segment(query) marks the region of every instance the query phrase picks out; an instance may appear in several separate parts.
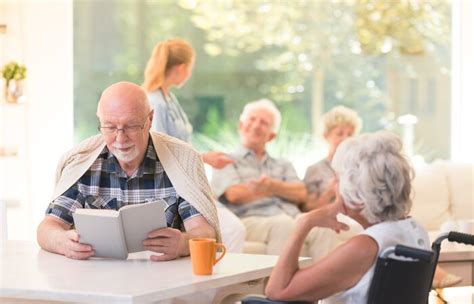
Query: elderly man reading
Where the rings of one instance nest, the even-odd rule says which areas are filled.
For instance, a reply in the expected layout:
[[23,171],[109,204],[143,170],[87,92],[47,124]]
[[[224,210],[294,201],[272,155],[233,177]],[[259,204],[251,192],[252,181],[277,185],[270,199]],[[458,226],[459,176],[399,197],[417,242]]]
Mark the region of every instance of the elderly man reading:
[[206,178],[200,156],[187,144],[163,134],[151,131],[153,113],[144,91],[137,85],[125,81],[111,85],[103,92],[98,105],[97,113],[100,123],[99,127],[101,134],[85,140],[65,155],[58,166],[56,186],[52,200],[46,211],[46,216],[40,224],[37,232],[38,242],[43,249],[75,259],[86,259],[94,255],[94,248],[87,244],[82,244],[79,236],[73,228],[72,212],[77,208],[118,209],[123,206],[131,204],[139,204],[157,200],[161,201],[165,210],[168,227],[150,231],[148,238],[143,243],[145,249],[162,254],[150,256],[155,261],[168,260],[189,254],[188,240],[193,237],[207,237],[221,239],[214,200]]
[[[275,138],[281,119],[281,114],[270,100],[260,100],[246,105],[240,117],[239,131],[243,145],[234,153],[229,154],[235,160],[233,164],[219,170],[214,170],[211,184],[217,197],[241,218],[247,230],[247,240],[266,243],[266,254],[280,254],[291,233],[295,226],[295,219],[301,214],[297,206],[305,201],[307,195],[305,184],[299,180],[293,167],[289,162],[271,157],[266,150],[266,144]],[[333,231],[325,228],[315,228],[307,237],[306,247],[302,254],[318,259],[330,251],[334,245],[335,239]]]

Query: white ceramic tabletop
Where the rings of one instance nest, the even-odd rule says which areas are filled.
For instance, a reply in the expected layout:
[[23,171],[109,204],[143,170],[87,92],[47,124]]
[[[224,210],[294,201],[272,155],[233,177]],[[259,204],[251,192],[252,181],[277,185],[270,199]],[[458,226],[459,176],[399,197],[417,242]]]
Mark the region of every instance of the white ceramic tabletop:
[[86,260],[72,260],[60,255],[54,254],[41,250],[36,243],[20,241],[2,241],[0,245],[0,297],[45,300],[89,302],[142,303],[162,300],[206,290],[267,277],[270,273],[277,260],[277,256],[241,254],[228,253],[214,269],[214,274],[210,276],[197,276],[192,274],[190,257],[166,262],[152,262],[144,256],[137,255],[133,259],[125,260],[92,259]]

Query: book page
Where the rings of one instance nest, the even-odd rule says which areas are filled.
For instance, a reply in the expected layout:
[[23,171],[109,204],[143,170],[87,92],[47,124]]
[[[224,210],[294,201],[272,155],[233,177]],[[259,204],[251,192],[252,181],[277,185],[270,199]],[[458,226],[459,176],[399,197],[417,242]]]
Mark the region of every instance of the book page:
[[79,214],[89,215],[93,215],[107,217],[117,217],[119,216],[119,212],[115,210],[111,209],[93,209],[83,208],[79,208],[75,210],[74,213]]
[[[73,212],[74,224],[80,238],[80,243],[89,244],[95,249],[95,257],[126,259],[128,255],[120,219],[117,215],[120,214],[114,210],[90,209],[85,209],[93,212]],[[111,216],[111,213],[107,211],[114,211],[115,216]],[[78,211],[83,209],[77,209]]]
[[156,229],[167,227],[167,226],[164,208],[164,204],[159,201],[141,204],[131,205],[124,207],[119,210],[125,237],[126,245],[129,253],[144,251],[142,243],[146,238],[147,240],[148,233]]

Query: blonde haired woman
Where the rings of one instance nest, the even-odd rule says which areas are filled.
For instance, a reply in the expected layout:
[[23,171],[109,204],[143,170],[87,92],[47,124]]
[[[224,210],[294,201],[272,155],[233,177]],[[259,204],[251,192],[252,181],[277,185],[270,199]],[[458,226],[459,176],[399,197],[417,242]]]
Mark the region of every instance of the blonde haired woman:
[[[170,91],[172,87],[182,87],[191,76],[194,67],[195,57],[195,52],[191,45],[186,41],[181,39],[175,38],[158,43],[154,48],[145,70],[143,87],[147,93],[150,102],[154,110],[153,127],[157,131],[162,132],[187,142],[191,142],[192,128],[187,116],[175,95]],[[231,159],[221,152],[207,152],[202,154],[203,161],[215,168],[220,169],[233,162]]]
[[354,110],[343,106],[337,106],[332,108],[329,112],[325,113],[322,118],[323,130],[323,135],[329,146],[328,156],[307,168],[304,179],[309,195],[307,202],[302,207],[304,211],[309,211],[334,200],[335,195],[333,185],[335,181],[335,173],[331,165],[331,162],[338,146],[346,139],[351,137],[358,133],[362,127],[362,120]]
[[[156,130],[174,137],[189,143],[191,141],[192,127],[187,116],[176,97],[170,90],[174,87],[181,88],[191,76],[193,71],[196,54],[190,43],[182,39],[176,38],[160,42],[155,46],[149,59],[144,74],[144,82],[142,86],[146,91],[151,105],[154,110],[152,127]],[[246,234],[245,228],[238,218],[220,203],[217,205],[220,222],[226,224],[221,226],[222,236],[229,252],[241,252],[243,248]],[[234,162],[227,155],[221,152],[207,152],[201,154],[204,162],[215,168],[219,169]]]
[[174,86],[179,87],[183,86],[190,77],[194,66],[195,52],[189,43],[180,39],[173,39],[158,43],[154,48],[145,70],[143,87],[146,91],[151,104],[154,109],[153,127],[158,131],[162,132],[187,142],[191,140],[192,127],[186,115],[175,96],[170,90]]

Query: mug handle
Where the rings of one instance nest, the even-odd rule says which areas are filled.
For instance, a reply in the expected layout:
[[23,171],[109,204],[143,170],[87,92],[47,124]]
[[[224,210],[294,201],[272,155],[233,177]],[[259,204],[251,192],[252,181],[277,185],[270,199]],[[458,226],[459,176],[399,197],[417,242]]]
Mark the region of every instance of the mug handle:
[[214,265],[216,264],[225,256],[226,252],[226,247],[221,243],[217,243],[215,244],[216,246],[216,250],[220,248],[222,249],[222,252],[220,256],[218,257],[220,258],[215,259],[214,263],[212,264]]

